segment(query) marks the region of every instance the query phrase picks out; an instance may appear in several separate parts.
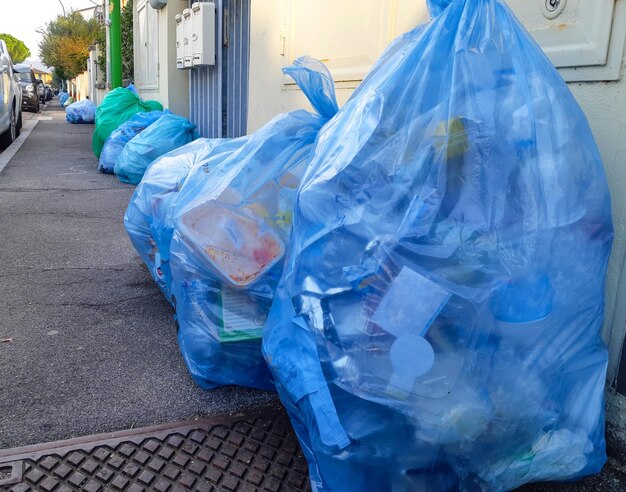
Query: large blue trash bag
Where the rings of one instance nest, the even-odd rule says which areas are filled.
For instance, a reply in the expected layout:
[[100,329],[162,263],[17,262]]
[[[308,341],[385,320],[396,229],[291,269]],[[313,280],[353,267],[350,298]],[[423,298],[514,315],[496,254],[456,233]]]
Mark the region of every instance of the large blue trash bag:
[[165,114],[143,131],[131,139],[124,147],[115,163],[114,172],[122,182],[138,185],[149,164],[157,158],[198,138],[195,125],[185,118],[174,114]]
[[65,108],[67,122],[74,124],[89,124],[94,123],[96,110],[96,105],[88,99],[76,102],[75,102]]
[[67,92],[61,92],[58,97],[60,106],[64,106],[65,103],[70,96],[69,95]]
[[123,123],[115,130],[111,134],[106,140],[100,155],[98,167],[99,171],[109,174],[113,174],[116,161],[127,143],[133,138],[165,114],[169,114],[169,110],[160,111],[157,110],[153,111],[136,113],[127,121]]
[[281,275],[284,255],[287,249],[295,191],[307,167],[318,132],[337,110],[332,78],[324,64],[305,56],[283,71],[293,77],[316,109],[323,111],[323,115],[301,110],[279,115],[245,140],[242,146],[230,154],[224,153],[207,164],[206,174],[203,169],[188,177],[175,203],[173,213],[175,230],[171,244],[172,289],[179,325],[179,342],[181,351],[194,380],[204,388],[232,384],[273,390],[273,380],[261,353],[261,338],[265,320],[271,305],[275,288]]
[[605,461],[603,394],[608,353],[600,337],[606,267],[613,236],[609,195],[601,159],[584,114],[556,70],[503,2],[496,0],[429,1],[435,15],[431,23],[404,35],[392,45],[345,106],[320,133],[312,161],[296,197],[290,251],[264,333],[263,350],[310,465],[311,484],[315,491],[423,490],[510,490],[530,481],[575,479],[600,470]]
[[150,164],[132,197],[126,211],[124,221],[127,232],[133,245],[145,263],[155,281],[163,292],[167,299],[171,301],[171,271],[169,267],[169,248],[174,228],[172,214],[173,204],[189,173],[196,167],[201,167],[200,172],[205,172],[207,161],[225,150],[230,152],[232,147],[230,140],[200,138],[160,157]]

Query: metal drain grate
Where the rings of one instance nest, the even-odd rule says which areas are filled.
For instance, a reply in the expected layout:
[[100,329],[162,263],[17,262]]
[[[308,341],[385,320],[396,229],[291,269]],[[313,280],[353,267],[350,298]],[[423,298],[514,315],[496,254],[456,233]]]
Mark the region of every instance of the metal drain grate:
[[189,490],[242,492],[267,491],[308,491],[307,466],[285,412],[273,409],[262,414],[217,420],[206,419],[170,426],[163,426],[125,432],[113,438],[107,435],[13,450],[20,453],[10,456],[10,450],[0,451],[0,490],[15,492],[38,491],[88,491],[156,491],[160,492]]
[[65,135],[89,135],[93,133],[90,131],[67,131],[62,133]]

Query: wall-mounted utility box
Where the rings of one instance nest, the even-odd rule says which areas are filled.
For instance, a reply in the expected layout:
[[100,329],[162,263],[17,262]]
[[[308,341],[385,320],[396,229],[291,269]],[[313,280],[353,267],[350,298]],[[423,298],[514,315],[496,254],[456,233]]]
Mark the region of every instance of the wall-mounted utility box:
[[152,8],[157,10],[160,9],[161,9],[167,5],[167,0],[148,0]]
[[184,33],[183,17],[180,13],[175,16],[176,29],[175,27],[176,47],[176,69],[184,69],[184,47],[183,43]]
[[626,27],[626,9],[623,1],[609,0],[505,0],[542,48],[567,81],[615,80],[620,78]]
[[192,33],[192,10],[188,8],[183,10],[183,68],[191,68],[192,66],[193,55],[192,52],[192,39],[191,41]]
[[216,24],[216,6],[214,2],[197,2],[192,4],[191,11],[192,11],[191,34],[192,66],[214,65],[216,56],[215,48]]

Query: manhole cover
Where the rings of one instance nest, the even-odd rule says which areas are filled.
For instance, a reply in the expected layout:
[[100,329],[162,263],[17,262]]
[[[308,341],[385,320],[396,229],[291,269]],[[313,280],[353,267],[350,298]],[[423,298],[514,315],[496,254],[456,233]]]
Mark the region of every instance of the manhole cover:
[[262,412],[232,417],[204,419],[121,432],[8,450],[0,450],[0,490],[16,492],[37,491],[130,491],[180,491],[184,490],[244,492],[263,491],[297,491],[308,490],[307,465],[284,410],[273,407]]

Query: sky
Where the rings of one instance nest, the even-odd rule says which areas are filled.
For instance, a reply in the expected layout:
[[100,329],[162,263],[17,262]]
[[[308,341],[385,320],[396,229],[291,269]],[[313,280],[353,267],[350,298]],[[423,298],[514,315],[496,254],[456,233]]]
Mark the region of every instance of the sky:
[[[89,0],[0,0],[0,33],[8,33],[23,41],[31,51],[31,60],[39,60],[39,54],[38,43],[42,36],[35,31],[44,27],[46,23],[63,14],[62,3],[67,13],[71,10],[77,10],[91,6],[96,6]],[[96,3],[102,3],[95,0]]]

